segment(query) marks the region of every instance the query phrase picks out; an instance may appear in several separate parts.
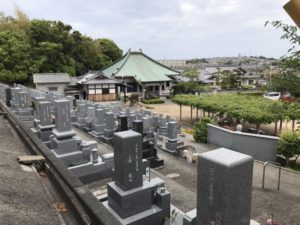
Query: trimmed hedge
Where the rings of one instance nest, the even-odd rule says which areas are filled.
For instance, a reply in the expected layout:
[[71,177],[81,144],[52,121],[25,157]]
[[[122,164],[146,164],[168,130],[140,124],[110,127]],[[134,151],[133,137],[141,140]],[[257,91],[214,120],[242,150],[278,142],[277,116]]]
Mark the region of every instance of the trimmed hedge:
[[160,104],[165,102],[166,101],[156,98],[158,99],[144,99],[141,101],[145,104]]

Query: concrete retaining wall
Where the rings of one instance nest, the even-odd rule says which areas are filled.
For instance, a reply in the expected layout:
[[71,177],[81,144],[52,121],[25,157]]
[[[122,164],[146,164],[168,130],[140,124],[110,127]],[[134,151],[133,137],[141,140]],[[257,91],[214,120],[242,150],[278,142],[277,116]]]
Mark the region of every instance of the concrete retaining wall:
[[254,157],[254,159],[261,161],[276,161],[277,150],[277,146],[279,138],[271,136],[263,135],[252,134],[239,132],[231,131],[214,125],[208,124],[208,143],[216,146],[223,147],[237,151]]

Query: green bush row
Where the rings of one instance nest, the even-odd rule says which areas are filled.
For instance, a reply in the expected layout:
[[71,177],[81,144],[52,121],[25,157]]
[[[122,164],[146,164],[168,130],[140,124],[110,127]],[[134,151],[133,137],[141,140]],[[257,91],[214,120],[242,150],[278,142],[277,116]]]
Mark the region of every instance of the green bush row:
[[154,99],[144,99],[141,101],[145,104],[159,104],[164,103],[164,100],[162,100],[158,98]]

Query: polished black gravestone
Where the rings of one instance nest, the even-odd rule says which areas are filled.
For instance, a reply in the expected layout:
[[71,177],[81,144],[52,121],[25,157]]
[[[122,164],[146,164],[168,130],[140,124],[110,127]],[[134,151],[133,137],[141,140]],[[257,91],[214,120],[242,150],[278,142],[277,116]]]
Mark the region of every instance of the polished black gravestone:
[[124,131],[128,130],[128,120],[126,115],[119,115],[118,118],[118,129],[119,133],[120,131]]
[[143,125],[143,121],[141,120],[134,120],[132,123],[133,131],[140,133],[143,137],[142,148],[142,155],[143,159],[145,159],[149,161],[151,169],[152,168],[154,168],[164,166],[164,161],[163,159],[159,159],[157,155],[157,150],[154,145],[154,137],[152,138],[145,138],[148,136],[143,132],[144,130]]
[[252,184],[253,162],[253,157],[223,148],[215,150],[201,154],[198,159],[198,177],[197,200],[197,225],[206,225],[210,224],[221,225],[250,225],[251,203]]

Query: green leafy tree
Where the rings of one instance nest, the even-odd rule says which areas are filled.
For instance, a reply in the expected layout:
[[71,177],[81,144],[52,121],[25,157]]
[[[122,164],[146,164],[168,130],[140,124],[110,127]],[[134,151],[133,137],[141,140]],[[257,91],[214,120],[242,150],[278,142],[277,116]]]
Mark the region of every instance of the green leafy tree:
[[97,39],[94,41],[98,42],[101,51],[106,58],[109,62],[110,63],[114,62],[115,61],[120,58],[123,54],[123,51],[116,45],[114,41],[111,40],[106,38],[101,38],[103,39]]
[[28,82],[32,81],[31,77],[33,73],[40,72],[66,72],[72,75],[81,75],[85,73],[89,70],[99,70],[111,63],[122,56],[122,51],[112,40],[106,39],[98,39],[94,40],[91,38],[83,35],[78,31],[74,30],[71,26],[60,21],[41,20],[35,19],[31,20],[20,10],[16,8],[16,18],[10,17],[0,13],[0,31],[1,35],[0,39],[0,80],[3,82]]
[[281,57],[280,64],[282,71],[278,76],[272,76],[272,80],[269,89],[276,90],[282,92],[289,92],[296,96],[300,96],[300,78],[296,76],[296,73],[300,71],[300,40],[299,29],[295,26],[291,26],[280,21],[275,21],[271,22],[267,21],[265,25],[269,25],[269,24],[277,29],[281,29],[283,32],[281,39],[288,40],[291,45],[287,52],[287,54]]
[[223,70],[221,73],[222,78],[221,85],[222,89],[233,89],[238,87],[240,83],[239,80],[240,77],[239,76],[236,72],[232,72],[228,70]]
[[19,82],[21,83],[26,81],[30,75],[33,70],[34,72],[35,66],[31,59],[30,52],[31,49],[29,44],[24,40],[20,34],[9,32],[0,32],[0,80],[1,80],[7,83]]
[[199,79],[199,69],[197,68],[190,68],[192,69],[188,69],[183,72],[183,75],[188,78],[191,80],[189,81],[198,81]]
[[296,131],[285,131],[281,133],[279,142],[278,147],[278,153],[283,155],[286,159],[286,163],[288,167],[290,163],[290,158],[295,156],[296,154],[298,159],[299,155],[300,155],[300,132]]

